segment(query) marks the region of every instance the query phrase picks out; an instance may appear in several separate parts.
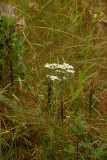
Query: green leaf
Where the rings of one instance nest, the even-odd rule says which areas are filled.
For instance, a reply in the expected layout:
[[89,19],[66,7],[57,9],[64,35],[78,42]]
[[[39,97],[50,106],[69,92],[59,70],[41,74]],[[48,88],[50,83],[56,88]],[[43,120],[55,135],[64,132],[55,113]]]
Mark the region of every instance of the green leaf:
[[83,75],[85,75],[89,69],[91,69],[94,65],[95,67],[95,63],[91,65],[84,70]]
[[14,141],[15,140],[17,135],[19,131],[20,125],[16,126],[18,127],[14,127],[16,128],[14,135],[12,139]]
[[99,72],[95,72],[87,76],[83,79],[83,83],[84,82],[98,73]]
[[70,125],[69,127],[71,131],[77,134],[78,132],[78,130],[76,126],[71,124]]
[[3,95],[0,95],[0,102],[4,103],[4,104],[9,106],[11,108],[16,112],[18,113],[18,112],[22,113],[24,110],[23,106],[22,106],[17,102],[14,100],[8,98]]
[[72,154],[74,153],[74,147],[75,146],[71,145],[70,144],[69,149],[64,148],[66,149],[64,149],[65,151],[66,152]]
[[81,87],[77,89],[74,94],[71,100],[71,105],[73,101],[78,97],[82,90],[82,87]]
[[[103,151],[103,150],[107,148],[107,145],[105,144],[104,144],[100,145],[100,146],[97,150],[97,158],[99,158],[104,154],[106,153]],[[107,154],[107,151],[106,152]]]
[[78,119],[82,119],[84,115],[82,112],[77,116]]
[[82,82],[83,78],[82,71],[79,71],[78,77],[79,87],[83,86],[82,85]]
[[79,130],[79,135],[87,134],[86,133],[86,126],[85,125],[81,125],[80,123]]
[[72,98],[74,95],[74,88],[72,84],[71,85],[71,90]]

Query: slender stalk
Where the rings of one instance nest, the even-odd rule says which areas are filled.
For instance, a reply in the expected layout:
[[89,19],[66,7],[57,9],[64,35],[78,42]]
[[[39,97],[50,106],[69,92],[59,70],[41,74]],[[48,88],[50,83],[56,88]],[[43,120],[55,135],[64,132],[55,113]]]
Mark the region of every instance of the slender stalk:
[[63,131],[64,133],[63,126],[63,114],[64,116],[63,111],[63,101],[61,97],[61,114],[60,112],[61,116],[62,126],[62,160],[64,160],[64,134]]
[[61,98],[61,114],[60,112],[61,116],[61,120],[63,124],[63,110],[64,112],[63,107],[63,100]]
[[2,160],[2,156],[1,147],[1,114],[0,116],[0,160]]
[[[77,132],[77,160],[78,160],[79,150],[79,149],[78,146],[79,148],[78,144],[79,136]],[[78,123],[77,125],[77,129],[79,129]]]
[[52,82],[51,79],[48,85],[48,101],[47,105],[50,106],[51,106],[51,102],[52,90]]
[[61,4],[65,3],[64,2],[64,0],[61,0]]
[[76,0],[76,14],[78,11],[78,0]]
[[14,84],[14,80],[13,69],[13,63],[11,59],[10,62],[10,76],[11,84],[12,88]]
[[78,160],[78,143],[79,135],[77,133],[77,160]]
[[91,115],[92,109],[92,103],[93,93],[94,89],[93,91],[94,86],[94,82],[91,82],[91,86],[89,98],[89,112]]
[[9,33],[7,31],[7,50],[6,63],[6,69],[7,73],[5,74],[7,74],[6,79],[6,85],[8,82],[8,74],[9,62],[8,53],[9,55]]
[[20,151],[19,156],[19,160],[21,160],[21,156],[22,144],[20,133],[20,129],[19,128],[19,133],[20,145]]
[[[11,86],[13,87],[14,80],[13,71],[13,63],[11,59],[10,60],[10,65],[9,63],[10,69],[10,76]],[[7,35],[8,41],[7,50],[7,54],[9,54],[10,53],[9,48],[9,32]],[[7,64],[7,72],[8,70],[8,62]],[[7,57],[7,62],[8,60],[8,55]]]
[[92,107],[91,109],[92,103],[93,90],[91,88],[89,98],[89,110],[90,114],[92,111],[91,112]]

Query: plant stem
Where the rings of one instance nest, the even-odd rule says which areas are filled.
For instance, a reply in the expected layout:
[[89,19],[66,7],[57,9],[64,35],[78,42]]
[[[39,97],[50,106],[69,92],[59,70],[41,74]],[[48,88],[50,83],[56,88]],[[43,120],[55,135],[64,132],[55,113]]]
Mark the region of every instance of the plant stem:
[[61,120],[63,124],[63,100],[61,98],[61,114],[60,112],[61,116]]
[[19,139],[20,143],[20,149],[19,156],[19,160],[21,160],[21,154],[22,146],[22,142],[20,132],[20,128],[19,130],[19,135],[20,139],[19,137],[20,141]]
[[48,85],[48,101],[47,105],[50,106],[51,106],[51,102],[52,90],[52,82],[51,79]]
[[64,0],[61,0],[62,5],[64,2]]
[[14,82],[13,69],[13,63],[11,59],[10,62],[10,75],[11,85],[13,88]]
[[61,96],[61,112],[60,110],[62,124],[62,160],[64,160],[64,134],[63,131],[64,133],[63,126],[63,114],[64,116],[63,111],[63,101]]
[[93,94],[94,82],[91,82],[91,86],[89,98],[89,111],[91,115],[92,109],[92,100]]
[[[78,144],[79,136],[77,132],[77,160],[78,160],[78,150],[79,152],[78,148]],[[79,129],[78,123],[77,125],[77,129]]]
[[7,74],[6,72],[7,76],[6,79],[6,83],[8,83],[8,72],[9,60],[9,56],[8,58],[9,54],[9,33],[7,31],[7,53],[6,62],[6,66]]
[[0,160],[2,160],[2,156],[1,147],[1,114],[0,116]]
[[91,88],[90,92],[89,101],[89,111],[91,115],[91,111],[92,101],[92,95],[93,93]]
[[78,160],[78,139],[79,137],[77,133],[77,135],[77,160]]

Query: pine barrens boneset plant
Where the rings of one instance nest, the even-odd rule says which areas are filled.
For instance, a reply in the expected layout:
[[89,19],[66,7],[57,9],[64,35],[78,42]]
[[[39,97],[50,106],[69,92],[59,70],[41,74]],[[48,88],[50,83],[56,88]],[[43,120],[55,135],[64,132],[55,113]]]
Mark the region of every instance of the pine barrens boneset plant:
[[68,85],[65,85],[70,81],[71,81],[72,78],[74,74],[75,73],[74,68],[73,66],[66,63],[60,64],[52,63],[54,64],[49,64],[47,63],[44,67],[48,69],[49,71],[49,75],[47,75],[47,78],[49,82],[48,87],[48,104],[51,103],[51,102],[53,98],[53,102],[56,100],[58,100],[58,98],[63,99],[61,98],[65,96],[66,89]]
[[69,76],[69,78],[72,77],[75,72],[74,69],[74,67],[66,63],[61,64],[57,64],[53,63],[54,64],[49,64],[47,63],[44,67],[48,69],[49,69],[50,73],[53,72],[51,73],[55,75],[47,75],[47,78],[50,78],[51,81],[57,80],[62,81],[63,80],[67,80],[68,78]]

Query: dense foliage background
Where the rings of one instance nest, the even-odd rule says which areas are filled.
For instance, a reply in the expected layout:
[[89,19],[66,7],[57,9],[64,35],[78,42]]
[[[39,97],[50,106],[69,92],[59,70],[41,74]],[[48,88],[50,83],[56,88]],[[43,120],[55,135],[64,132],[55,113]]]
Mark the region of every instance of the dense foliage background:
[[0,121],[0,155],[2,160],[80,160],[106,160],[107,158],[107,75],[107,4],[106,0],[86,0],[18,0],[11,0],[6,1],[0,1],[1,5],[5,4],[15,8],[15,19],[13,20],[8,17],[8,13],[1,16],[0,27]]

